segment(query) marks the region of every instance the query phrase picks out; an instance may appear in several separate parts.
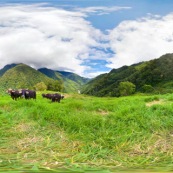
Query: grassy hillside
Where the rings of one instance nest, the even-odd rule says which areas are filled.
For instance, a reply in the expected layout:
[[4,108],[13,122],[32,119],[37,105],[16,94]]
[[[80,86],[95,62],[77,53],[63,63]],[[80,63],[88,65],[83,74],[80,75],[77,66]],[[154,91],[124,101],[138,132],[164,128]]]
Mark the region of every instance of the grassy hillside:
[[12,68],[16,66],[18,64],[11,64],[4,66],[0,71],[0,77],[7,71]]
[[83,85],[89,80],[86,78],[84,78],[76,74],[70,72],[56,71],[50,69],[44,68],[39,69],[37,70],[49,77],[53,79],[57,80],[61,82],[63,82],[64,86],[64,92],[73,93],[77,93],[77,91],[81,89],[82,85]]
[[37,101],[31,100],[22,100],[14,101],[7,95],[1,95],[0,110],[1,115],[0,118],[0,136],[1,140],[0,145],[0,153],[1,167],[14,169],[24,167],[28,169],[34,169],[45,168],[47,169],[68,168],[81,171],[90,167],[103,168],[112,171],[120,169],[141,168],[149,169],[160,168],[165,171],[172,169],[172,165],[173,140],[172,136],[173,128],[173,118],[172,114],[173,110],[173,94],[149,96],[139,96],[115,98],[100,98],[77,95],[65,95],[65,99],[59,103],[52,103],[48,100],[41,97],[41,92],[37,97]]
[[67,78],[73,81],[74,81],[79,84],[82,85],[86,83],[90,80],[89,78],[85,78],[78,75],[74,73],[62,71],[56,71],[61,74]]
[[53,80],[49,78],[40,72],[32,68],[31,67],[24,64],[19,64],[14,67],[9,69],[9,70],[4,73],[0,79],[0,83],[1,89],[14,88],[33,88],[34,85],[40,82],[42,82],[46,83]]
[[49,77],[56,80],[63,80],[63,76],[59,73],[53,70],[45,68],[41,68],[37,70]]
[[136,87],[136,91],[144,92],[143,91],[143,87],[146,85],[150,85],[156,93],[165,93],[172,92],[173,82],[173,54],[166,54],[159,58],[150,61],[132,65],[130,66],[124,66],[118,69],[114,69],[110,71],[111,72],[103,75],[101,75],[98,79],[98,77],[89,82],[83,89],[83,93],[98,96],[119,96],[119,92],[118,87],[120,83],[121,82],[128,81],[133,83]]

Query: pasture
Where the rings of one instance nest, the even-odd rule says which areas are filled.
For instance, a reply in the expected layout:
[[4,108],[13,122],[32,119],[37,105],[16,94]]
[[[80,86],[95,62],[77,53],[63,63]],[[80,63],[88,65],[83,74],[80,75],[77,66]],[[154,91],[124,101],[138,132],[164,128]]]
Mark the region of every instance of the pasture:
[[173,94],[148,96],[134,96],[115,98],[100,98],[81,95],[65,95],[65,98],[60,103],[52,102],[48,99],[42,98],[41,93],[37,93],[37,100],[30,100],[20,99],[16,101],[12,100],[10,96],[5,94],[0,96],[0,164],[2,169],[16,169],[24,167],[32,170],[43,169],[53,169],[63,168],[80,169],[101,168],[113,171],[116,170],[144,168],[150,169],[171,170],[173,163]]

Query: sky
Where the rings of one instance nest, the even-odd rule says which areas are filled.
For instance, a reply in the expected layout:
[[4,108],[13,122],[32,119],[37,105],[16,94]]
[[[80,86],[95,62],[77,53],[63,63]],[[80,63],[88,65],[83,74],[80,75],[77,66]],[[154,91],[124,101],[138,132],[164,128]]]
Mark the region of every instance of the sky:
[[173,0],[82,0],[20,0],[0,0],[0,68],[12,63],[24,63],[36,69],[45,67],[54,70],[67,71],[72,72],[84,77],[93,78],[103,73],[108,73],[110,70],[119,68],[125,65],[130,65],[157,58],[167,53],[173,53]]

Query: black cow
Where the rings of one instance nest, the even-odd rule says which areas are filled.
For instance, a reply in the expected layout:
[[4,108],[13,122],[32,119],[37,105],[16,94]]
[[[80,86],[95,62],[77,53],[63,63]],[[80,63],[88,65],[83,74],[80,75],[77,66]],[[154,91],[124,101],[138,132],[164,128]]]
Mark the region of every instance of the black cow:
[[53,94],[42,94],[42,96],[43,98],[52,99]]
[[60,104],[60,100],[64,98],[64,96],[60,94],[56,93],[54,94],[53,94],[52,98],[52,102],[59,102]]
[[42,97],[45,98],[46,98],[46,94],[42,94]]
[[32,90],[25,90],[24,93],[25,99],[32,99],[30,98],[36,99],[36,91]]
[[13,100],[17,100],[17,99],[22,97],[22,92],[20,90],[16,90],[8,89],[7,91],[10,95]]
[[50,94],[42,94],[42,97],[45,98],[52,100],[52,102],[59,102],[60,104],[60,100],[64,98],[64,96],[57,93],[52,94],[48,93]]

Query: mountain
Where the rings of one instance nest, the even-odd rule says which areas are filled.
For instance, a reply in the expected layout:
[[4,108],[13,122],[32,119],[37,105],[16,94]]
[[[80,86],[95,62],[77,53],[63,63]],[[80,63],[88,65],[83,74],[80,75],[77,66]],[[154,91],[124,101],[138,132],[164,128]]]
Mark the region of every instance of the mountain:
[[[11,65],[5,66],[10,68],[0,77],[0,87],[1,89],[14,88],[33,88],[34,85],[40,82],[48,83],[49,82],[53,82],[53,79],[49,78],[45,75],[33,68],[24,64],[19,64],[15,65]],[[4,69],[3,67],[2,71]]]
[[81,89],[82,85],[83,85],[89,81],[89,79],[85,78],[82,77],[76,74],[69,72],[60,71],[56,71],[49,69],[45,68],[41,68],[37,70],[44,74],[50,78],[63,82],[64,86],[64,92],[76,92]]
[[63,86],[63,89],[60,91],[67,92],[72,92],[72,93],[76,92],[81,89],[82,85],[86,83],[89,80],[86,78],[84,78],[76,74],[68,72],[58,71],[50,70],[52,69],[42,68],[37,70],[27,65],[23,64],[9,64],[3,67],[0,71],[0,90],[3,90],[9,88],[33,88],[34,85],[40,82],[44,82],[46,84],[51,83],[56,81],[56,86],[58,81],[59,85]]
[[173,90],[173,54],[166,54],[157,59],[152,60],[131,65],[132,66],[124,66],[120,68],[116,69],[113,69],[108,73],[103,74],[97,77],[90,81],[85,85],[84,86],[82,90],[82,93],[91,95],[100,96],[119,96],[119,92],[118,87],[121,81],[122,82],[128,81],[136,85],[136,91],[143,92],[144,86],[148,86],[152,87],[155,92],[159,93],[172,92]]
[[5,66],[4,65],[3,69],[0,70],[0,77],[7,71],[12,68],[16,66],[18,64],[10,64]]
[[44,74],[50,78],[57,80],[63,80],[63,76],[59,73],[53,70],[46,68],[41,68],[39,69],[38,70],[38,71]]
[[89,78],[85,78],[78,75],[74,73],[70,72],[60,71],[56,71],[61,74],[65,77],[80,84],[81,85],[86,84],[90,79]]

